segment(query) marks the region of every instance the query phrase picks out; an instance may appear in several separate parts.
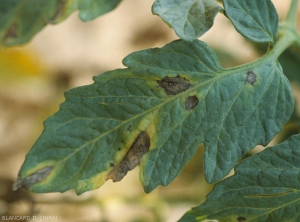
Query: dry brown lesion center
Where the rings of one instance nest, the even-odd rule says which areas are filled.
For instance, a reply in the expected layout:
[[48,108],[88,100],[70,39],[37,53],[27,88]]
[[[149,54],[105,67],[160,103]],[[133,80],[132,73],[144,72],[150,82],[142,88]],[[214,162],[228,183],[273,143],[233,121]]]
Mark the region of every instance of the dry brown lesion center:
[[194,96],[188,96],[186,100],[184,102],[184,108],[187,110],[191,110],[195,108],[198,104],[198,99],[196,95],[192,95]]
[[248,71],[246,75],[246,82],[252,85],[256,82],[257,75],[252,71]]
[[163,88],[168,95],[175,95],[186,90],[191,87],[191,83],[186,78],[178,76],[174,77],[169,77],[167,76],[161,80],[157,80],[157,84],[162,88]]
[[115,182],[121,181],[128,171],[133,170],[136,166],[140,164],[143,156],[149,151],[150,143],[150,138],[147,132],[146,131],[142,131],[137,137],[124,157],[121,162],[114,167],[108,174],[106,178],[106,180],[112,179],[114,183]]
[[47,177],[51,172],[53,168],[52,166],[48,166],[36,171],[28,176],[21,178],[21,176],[18,176],[18,178],[16,182],[14,183],[12,188],[14,191],[21,187],[27,190],[33,185],[42,181],[47,178]]

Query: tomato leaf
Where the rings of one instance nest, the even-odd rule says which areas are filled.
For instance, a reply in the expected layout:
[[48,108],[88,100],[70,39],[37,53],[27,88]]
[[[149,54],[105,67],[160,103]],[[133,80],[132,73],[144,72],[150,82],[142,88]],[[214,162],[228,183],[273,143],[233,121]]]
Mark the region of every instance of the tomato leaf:
[[267,148],[263,151],[248,158],[243,161],[235,167],[235,175],[228,178],[221,182],[216,184],[213,190],[208,194],[207,199],[203,204],[187,212],[180,221],[185,222],[215,220],[227,222],[238,221],[268,222],[279,221],[285,222],[290,221],[299,221],[300,217],[299,209],[300,205],[300,187],[299,176],[300,170],[299,166],[300,158],[300,135],[298,134],[287,141],[275,146]]
[[300,68],[300,52],[297,51],[292,48],[290,49],[288,49],[281,54],[278,60],[279,60],[282,65],[284,72],[287,77],[290,81],[295,83],[300,84],[299,70]]
[[121,0],[49,0],[2,0],[0,6],[0,48],[4,46],[9,46],[18,44],[22,44],[28,41],[45,26],[48,24],[57,24],[65,19],[76,10],[79,10],[79,16],[84,22],[95,18],[114,9]]
[[244,1],[236,0],[224,0],[223,2],[226,14],[233,24],[236,30],[242,35],[246,38],[252,41],[257,42],[270,42],[274,44],[276,43],[278,30],[278,15],[276,10],[271,0],[263,0],[265,1],[257,0],[242,0]]
[[213,25],[214,20],[216,15],[222,8],[213,0],[187,0],[183,1],[179,0],[156,0],[153,5],[152,10],[153,14],[160,16],[167,24],[173,28],[178,36],[184,40],[191,41],[198,38],[207,32]]
[[122,1],[120,0],[77,0],[78,2],[79,17],[84,21],[89,21],[94,19],[102,15],[111,11],[118,6],[118,4]]
[[[62,192],[75,188],[78,194],[100,187],[108,178],[118,182],[126,175],[127,171],[140,164],[140,178],[146,192],[150,192],[159,185],[168,185],[181,171],[194,154],[199,144],[204,143],[205,147],[204,160],[206,180],[212,183],[227,175],[241,157],[258,144],[266,145],[281,129],[292,113],[294,104],[289,84],[273,54],[266,55],[261,59],[249,64],[230,69],[222,69],[214,53],[205,43],[198,40],[190,42],[179,40],[160,48],[149,49],[133,53],[124,59],[124,63],[128,68],[111,71],[97,76],[94,84],[73,89],[66,93],[66,101],[61,105],[60,110],[45,122],[45,129],[28,154],[20,172],[19,187],[27,177],[36,178],[29,188],[26,181],[26,188],[35,192]],[[45,177],[39,172],[46,167],[52,171]]]

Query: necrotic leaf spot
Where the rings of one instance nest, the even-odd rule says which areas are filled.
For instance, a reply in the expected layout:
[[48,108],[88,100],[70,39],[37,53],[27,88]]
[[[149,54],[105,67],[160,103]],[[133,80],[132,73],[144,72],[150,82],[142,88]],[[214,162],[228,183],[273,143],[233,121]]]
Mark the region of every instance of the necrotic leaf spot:
[[191,110],[198,104],[198,100],[197,96],[193,95],[195,96],[191,96],[187,97],[187,98],[184,102],[184,106],[186,110]]
[[17,180],[13,185],[13,190],[17,190],[20,186],[21,187],[25,189],[28,189],[33,185],[42,181],[49,175],[53,168],[54,167],[48,166],[43,168],[39,170],[38,170],[30,175],[26,177],[22,178],[19,176]]
[[246,78],[246,82],[252,85],[256,82],[256,78],[257,78],[256,74],[252,71],[248,71],[247,74]]
[[237,218],[237,221],[240,222],[245,222],[246,220],[246,218],[245,217],[241,217],[241,216]]
[[138,165],[139,165],[144,154],[145,154],[149,151],[150,143],[150,139],[146,131],[142,131],[137,137],[126,154],[125,156],[120,163],[115,166],[108,174],[106,178],[106,180],[112,179],[114,183],[115,182],[121,181],[123,178],[127,173],[129,171],[133,169]]
[[188,89],[191,85],[189,81],[186,78],[178,76],[176,77],[167,77],[167,76],[161,80],[158,80],[157,82],[160,87],[163,88],[168,95],[175,95]]

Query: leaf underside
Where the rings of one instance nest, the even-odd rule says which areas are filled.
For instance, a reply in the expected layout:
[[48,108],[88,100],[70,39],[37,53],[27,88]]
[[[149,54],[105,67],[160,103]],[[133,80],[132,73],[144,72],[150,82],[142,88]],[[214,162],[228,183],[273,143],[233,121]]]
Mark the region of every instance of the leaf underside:
[[194,154],[199,144],[204,143],[205,147],[204,157],[205,177],[210,184],[226,176],[241,157],[258,144],[266,145],[281,129],[292,113],[294,105],[289,83],[283,74],[280,65],[271,57],[266,56],[254,63],[231,69],[222,70],[214,53],[205,43],[198,40],[191,42],[179,40],[160,48],[149,49],[130,54],[123,61],[128,68],[111,71],[100,75],[94,78],[94,84],[73,89],[65,93],[66,101],[61,104],[60,110],[45,121],[45,129],[28,154],[19,174],[19,184],[28,177],[36,179],[35,172],[51,167],[51,171],[43,181],[35,180],[28,189],[34,192],[63,192],[74,188],[78,194],[100,187],[108,179],[119,180],[133,167],[140,164],[140,180],[146,192],[150,192],[159,185],[168,185],[181,171]]
[[89,21],[114,9],[119,4],[121,0],[50,0],[1,0],[0,9],[0,48],[4,46],[9,46],[18,44],[22,44],[28,41],[45,26],[48,24],[56,24],[64,20],[72,13],[77,10],[79,10],[79,17],[84,21]]
[[278,25],[278,15],[276,10],[271,0],[242,0],[244,1],[236,0],[223,0],[224,7],[226,15],[231,21],[237,31],[246,38],[252,41],[257,42],[270,42],[275,45],[277,39]]
[[180,222],[190,222],[214,220],[225,222],[241,221],[262,222],[284,221],[300,221],[300,177],[299,179],[300,169],[299,165],[300,159],[300,136],[299,134],[292,137],[287,141],[273,147],[269,147],[263,151],[248,158],[243,161],[235,167],[235,175],[215,185],[214,189],[208,194],[207,199],[203,204],[189,211],[181,218]]
[[182,39],[189,41],[195,40],[207,32],[213,25],[215,17],[222,8],[213,0],[184,0],[186,1],[178,0],[156,0],[153,5],[152,10],[153,14],[160,16],[167,24],[173,28],[178,36]]

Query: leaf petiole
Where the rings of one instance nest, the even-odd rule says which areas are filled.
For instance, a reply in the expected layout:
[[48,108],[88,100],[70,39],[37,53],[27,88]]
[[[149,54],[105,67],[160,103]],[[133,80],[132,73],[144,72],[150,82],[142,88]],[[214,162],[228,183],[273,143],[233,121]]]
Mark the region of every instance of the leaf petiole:
[[294,28],[292,28],[287,24],[289,23],[285,23],[280,27],[279,32],[279,39],[277,43],[271,51],[270,49],[270,55],[271,53],[273,57],[274,55],[274,59],[278,59],[279,56],[288,48],[293,44],[299,41],[300,36],[299,35]]

